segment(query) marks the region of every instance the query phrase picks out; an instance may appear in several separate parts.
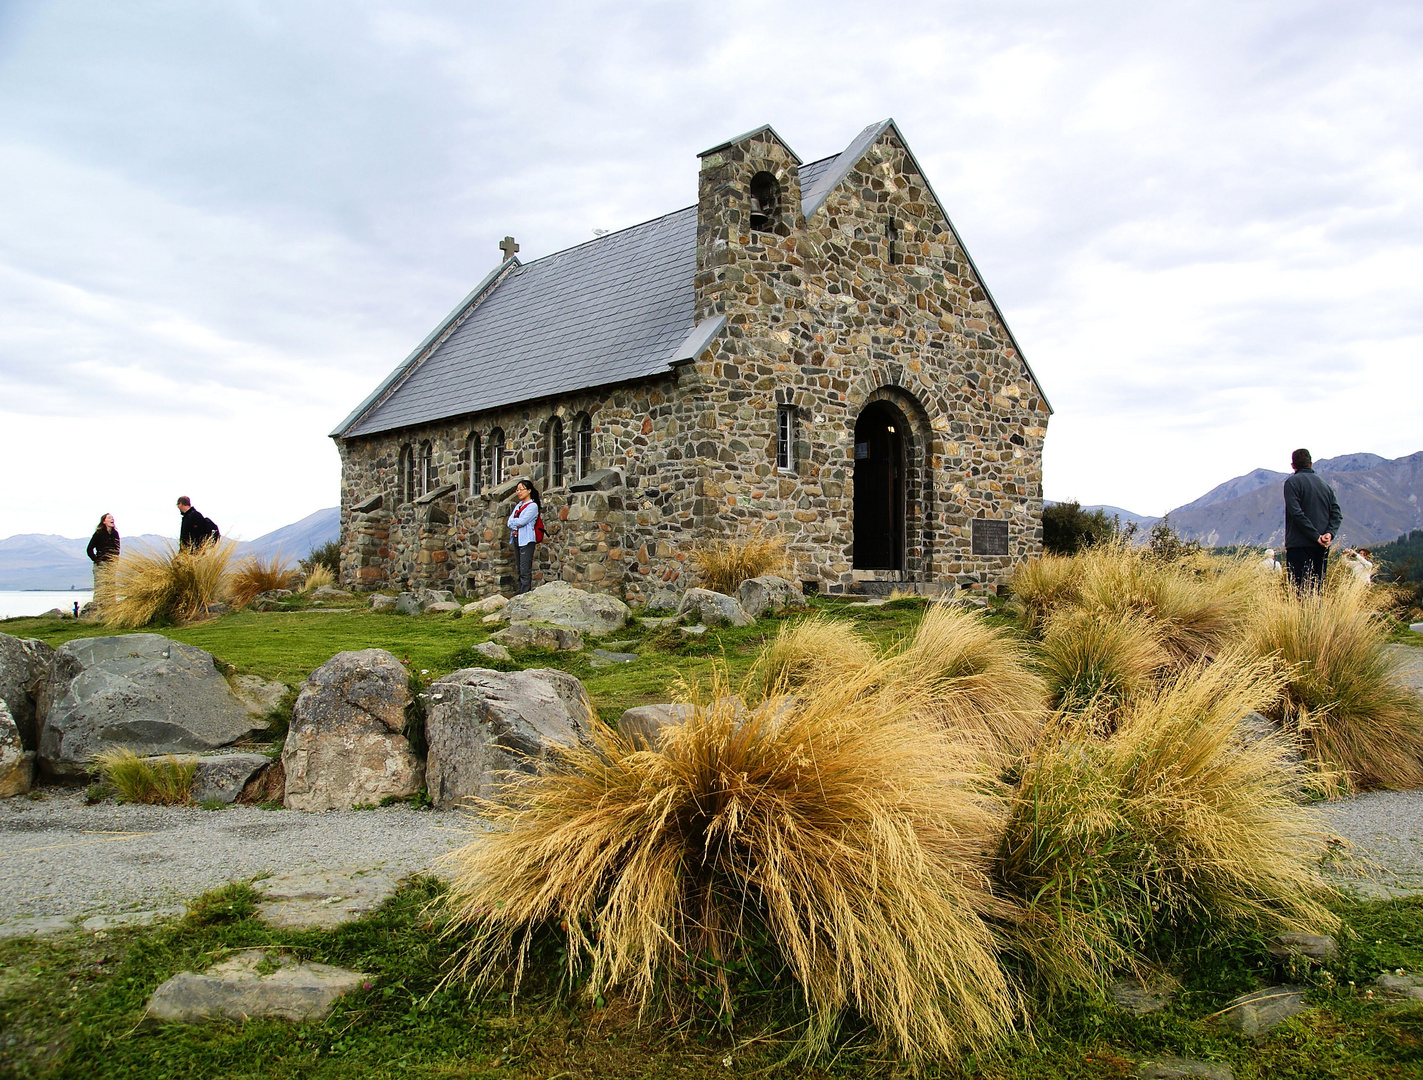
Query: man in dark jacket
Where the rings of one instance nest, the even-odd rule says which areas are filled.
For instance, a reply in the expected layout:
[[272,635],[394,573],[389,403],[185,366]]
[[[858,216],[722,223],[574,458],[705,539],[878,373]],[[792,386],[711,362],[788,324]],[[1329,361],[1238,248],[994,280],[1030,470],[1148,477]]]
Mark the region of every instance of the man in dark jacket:
[[215,541],[221,537],[217,525],[194,508],[186,495],[177,499],[177,506],[182,516],[179,540],[179,547],[197,547],[209,541]]
[[1296,449],[1291,456],[1294,473],[1284,483],[1286,564],[1291,582],[1299,590],[1318,590],[1324,578],[1328,550],[1342,521],[1342,515],[1334,490],[1313,471],[1311,453],[1306,449]]

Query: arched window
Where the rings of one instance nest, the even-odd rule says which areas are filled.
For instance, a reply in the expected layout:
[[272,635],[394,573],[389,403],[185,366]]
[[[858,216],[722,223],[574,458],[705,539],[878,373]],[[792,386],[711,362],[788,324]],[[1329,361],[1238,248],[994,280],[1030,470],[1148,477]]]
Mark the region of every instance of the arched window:
[[397,502],[402,503],[410,502],[414,498],[415,476],[413,451],[408,443],[399,449],[397,464]]
[[584,479],[592,470],[592,431],[591,420],[587,415],[583,415],[576,423],[576,471],[578,479]]
[[564,484],[565,456],[563,437],[563,425],[561,419],[556,416],[550,419],[547,431],[547,453],[549,484],[554,488],[560,487]]
[[750,225],[751,230],[772,231],[779,220],[780,185],[775,176],[768,171],[760,171],[753,176],[750,183],[751,206]]
[[479,495],[483,486],[483,466],[481,440],[478,434],[472,434],[467,438],[466,455],[466,460],[469,484],[468,489],[470,495],[475,496]]
[[432,444],[427,440],[421,444],[419,467],[419,495],[423,496],[434,490],[437,485],[437,478],[434,464]]
[[491,485],[497,487],[505,482],[506,460],[506,451],[503,430],[496,427],[489,436],[490,447]]

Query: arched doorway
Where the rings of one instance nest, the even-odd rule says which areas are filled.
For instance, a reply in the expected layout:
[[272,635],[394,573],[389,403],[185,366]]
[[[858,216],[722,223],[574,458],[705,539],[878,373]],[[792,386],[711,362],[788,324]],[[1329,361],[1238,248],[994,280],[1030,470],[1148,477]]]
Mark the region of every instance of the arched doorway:
[[908,422],[899,410],[885,400],[868,403],[856,421],[854,436],[854,536],[853,565],[856,570],[901,570],[905,569],[906,477],[906,440],[910,435]]

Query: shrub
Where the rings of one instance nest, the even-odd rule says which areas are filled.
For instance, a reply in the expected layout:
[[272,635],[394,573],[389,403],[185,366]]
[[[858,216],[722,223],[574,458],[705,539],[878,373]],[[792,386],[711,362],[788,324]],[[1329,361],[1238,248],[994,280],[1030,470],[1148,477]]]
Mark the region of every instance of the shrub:
[[456,871],[449,907],[456,928],[469,933],[464,970],[484,986],[498,978],[511,955],[516,990],[533,934],[539,927],[558,926],[566,936],[569,976],[590,961],[589,994],[620,985],[646,1006],[659,999],[677,1007],[685,986],[711,967],[710,988],[724,1018],[734,1009],[736,989],[729,972],[750,958],[755,940],[766,941],[793,974],[808,1013],[807,1046],[822,1048],[845,1009],[855,1009],[911,1061],[987,1044],[1011,1030],[1018,1002],[998,962],[994,934],[983,916],[994,908],[983,853],[991,848],[999,817],[974,791],[980,783],[973,761],[938,728],[915,717],[917,704],[906,696],[889,703],[855,678],[819,684],[813,694],[748,710],[718,687],[652,751],[638,751],[627,739],[593,721],[594,748],[577,747],[504,791],[511,805],[484,805],[494,828],[448,858]]
[[702,587],[728,594],[734,594],[743,581],[777,571],[788,572],[785,542],[781,537],[712,541],[692,552],[691,560],[699,572]]
[[307,572],[299,590],[304,593],[323,586],[332,584],[336,581],[331,571],[323,563],[316,563]]
[[803,687],[856,676],[875,662],[875,651],[870,642],[849,624],[819,614],[793,623],[782,623],[776,635],[759,656],[747,681],[755,696],[763,698],[793,692]]
[[220,601],[226,596],[230,574],[229,565],[235,547],[231,541],[221,540],[194,548],[176,548],[170,544],[157,551],[134,548],[125,551],[111,563],[112,577],[104,583],[111,592],[100,605],[100,614],[106,624],[120,628],[137,628],[159,620],[187,621],[201,616],[208,605]]
[[113,747],[96,755],[94,762],[105,781],[117,791],[120,802],[171,805],[188,804],[197,766],[195,758],[178,758],[171,754],[158,760],[146,759],[125,748]]
[[262,593],[277,589],[292,590],[300,583],[300,571],[289,563],[279,552],[270,556],[252,555],[246,559],[232,572],[229,593],[233,607],[244,608]]
[[1152,688],[1154,676],[1171,660],[1150,621],[1137,617],[1102,617],[1071,607],[1049,617],[1038,653],[1038,667],[1045,680],[1052,704],[1061,710],[1093,713],[1109,719],[1122,705]]
[[925,701],[925,711],[958,736],[989,736],[993,748],[1017,757],[1029,751],[1041,727],[1046,699],[1045,684],[1028,666],[1022,648],[1001,630],[984,622],[981,616],[956,606],[938,604],[929,609],[911,638],[900,651],[885,662],[886,693],[908,693]]
[[1213,932],[1299,930],[1324,932],[1338,923],[1323,901],[1332,895],[1317,866],[1327,846],[1313,811],[1294,801],[1308,767],[1291,760],[1289,739],[1277,733],[1242,740],[1239,722],[1248,711],[1263,708],[1279,694],[1280,675],[1267,663],[1229,655],[1179,672],[1159,689],[1126,705],[1110,738],[1096,739],[1085,725],[1068,718],[1043,739],[1012,800],[1000,854],[999,879],[1026,911],[1017,924],[1019,947],[1049,989],[1098,988],[1116,966],[1140,967],[1159,935],[1192,927]]
[[310,574],[316,566],[324,566],[331,575],[333,581],[338,579],[340,574],[340,544],[339,539],[332,539],[323,544],[313,548],[309,553],[306,559],[299,561],[303,573]]
[[1284,693],[1265,711],[1298,731],[1312,759],[1343,772],[1356,790],[1423,788],[1423,700],[1398,678],[1387,644],[1388,626],[1374,611],[1372,591],[1348,574],[1329,579],[1324,592],[1301,595],[1282,587],[1268,603],[1260,605],[1245,635],[1246,646],[1255,657],[1274,657],[1285,674]]
[[1045,505],[1042,516],[1044,550],[1052,554],[1069,555],[1094,544],[1111,540],[1117,534],[1114,521],[1108,518],[1102,508],[1092,512],[1084,511],[1076,500]]

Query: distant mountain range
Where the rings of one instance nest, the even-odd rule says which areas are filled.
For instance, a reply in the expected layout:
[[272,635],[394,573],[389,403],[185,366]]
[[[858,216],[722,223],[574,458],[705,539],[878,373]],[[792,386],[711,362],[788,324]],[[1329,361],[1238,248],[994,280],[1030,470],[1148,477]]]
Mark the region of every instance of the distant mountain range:
[[[1350,546],[1369,546],[1391,541],[1413,529],[1423,527],[1423,451],[1391,460],[1369,453],[1356,453],[1318,461],[1314,469],[1333,486],[1343,511],[1342,542]],[[1282,547],[1284,534],[1284,513],[1281,486],[1289,474],[1260,468],[1216,486],[1202,496],[1167,513],[1173,528],[1182,536],[1208,546],[1251,545]],[[1162,519],[1133,513],[1109,506],[1100,506],[1109,517],[1115,514],[1124,522],[1135,521],[1145,531]]]
[[[85,551],[90,537],[74,539],[45,534],[19,534],[0,541],[0,590],[63,590],[92,588],[92,568]],[[318,511],[294,523],[279,528],[252,541],[239,541],[236,548],[239,556],[254,554],[269,557],[282,553],[292,562],[305,557],[312,549],[339,537],[339,507]],[[122,537],[124,548],[161,548],[164,544],[176,543],[175,539],[151,534]]]

